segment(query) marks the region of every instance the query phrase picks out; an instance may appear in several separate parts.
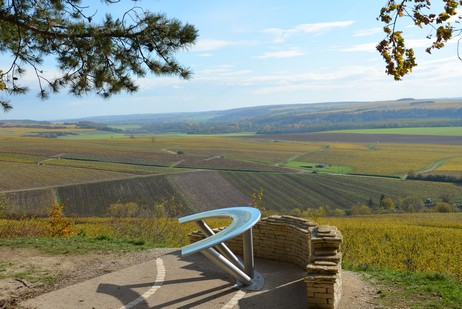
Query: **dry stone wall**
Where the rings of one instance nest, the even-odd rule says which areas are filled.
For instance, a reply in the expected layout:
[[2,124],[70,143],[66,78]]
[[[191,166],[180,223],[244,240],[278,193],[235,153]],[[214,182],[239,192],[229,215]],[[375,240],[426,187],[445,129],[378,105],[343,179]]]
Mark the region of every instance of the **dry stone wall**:
[[[307,308],[318,308],[335,309],[341,297],[342,288],[341,273],[341,255],[340,248],[343,238],[335,226],[320,226],[314,222],[305,219],[289,216],[272,216],[261,219],[253,228],[254,257],[260,258],[288,262],[307,270],[307,274],[304,280],[307,287]],[[238,236],[225,243],[235,254],[242,254],[243,246],[242,237]],[[189,234],[191,244],[205,237],[202,232],[198,231]],[[215,234],[223,228],[215,230]]]

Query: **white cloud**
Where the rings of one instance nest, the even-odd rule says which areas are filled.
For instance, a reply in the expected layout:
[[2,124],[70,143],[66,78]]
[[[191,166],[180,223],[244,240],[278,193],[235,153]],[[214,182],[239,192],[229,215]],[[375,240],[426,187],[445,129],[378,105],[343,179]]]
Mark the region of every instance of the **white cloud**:
[[203,39],[198,41],[198,42],[191,50],[195,51],[206,52],[214,50],[218,50],[231,46],[237,46],[250,45],[255,44],[255,42],[249,41],[235,41],[223,40],[207,39]]
[[233,45],[233,42],[224,40],[202,39],[204,40],[199,40],[197,44],[192,48],[192,50],[197,51],[205,51],[216,50],[221,49],[230,45]]
[[[345,52],[376,52],[376,47],[378,43],[378,41],[376,42],[368,43],[353,45],[349,47],[341,48],[338,50]],[[405,43],[408,48],[425,48],[431,46],[432,42],[432,40],[426,39],[407,39],[406,38]],[[447,44],[453,44],[457,41],[453,39],[447,42]]]
[[372,82],[383,76],[382,72],[376,68],[368,66],[347,66],[336,69],[338,70],[320,71],[293,75],[289,74],[285,74],[269,76],[263,76],[260,78],[255,78],[254,81],[257,87],[254,91],[254,94],[261,95],[267,95],[281,93],[290,93],[298,91],[307,91],[314,88],[337,89],[348,88],[348,85],[355,84],[360,84],[365,80]]
[[272,34],[276,37],[273,42],[280,43],[284,42],[287,38],[296,34],[305,33],[311,33],[320,34],[334,29],[347,27],[353,24],[355,21],[338,21],[336,22],[326,22],[307,24],[299,24],[292,28],[287,29],[275,28],[266,28],[263,32]]
[[290,48],[292,49],[278,51],[272,52],[267,52],[262,55],[254,57],[257,59],[279,58],[290,58],[302,56],[306,54],[307,53],[303,52],[300,48]]
[[424,79],[428,82],[429,81],[446,80],[450,79],[455,80],[459,80],[462,76],[462,62],[458,57],[454,56],[445,58],[425,61],[420,61],[412,74],[415,79]]
[[369,43],[353,45],[354,46],[344,48],[340,48],[339,50],[345,52],[376,52],[376,48],[377,42],[373,43]]
[[375,34],[382,33],[383,32],[382,28],[371,28],[369,29],[365,29],[356,31],[353,35],[353,37],[359,37],[370,36]]
[[343,28],[351,25],[355,22],[353,21],[340,21],[336,22],[328,22],[309,24],[302,24],[298,25],[293,28],[288,30],[288,32],[295,32],[293,33],[301,32],[308,33],[319,32],[323,32],[331,30],[337,28]]

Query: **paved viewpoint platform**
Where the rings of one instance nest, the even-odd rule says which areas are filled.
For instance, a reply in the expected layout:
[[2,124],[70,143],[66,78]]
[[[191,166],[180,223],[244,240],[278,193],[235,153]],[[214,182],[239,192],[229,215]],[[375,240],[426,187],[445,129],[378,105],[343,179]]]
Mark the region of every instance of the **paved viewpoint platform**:
[[69,309],[76,308],[96,309],[123,308],[145,309],[150,308],[221,308],[225,309],[236,308],[307,308],[306,286],[303,281],[306,271],[292,264],[259,259],[255,259],[255,270],[261,273],[266,281],[262,291],[243,291],[233,288],[234,280],[211,262],[200,253],[183,258],[177,249],[162,251],[156,259],[115,272],[98,277],[24,301],[20,305],[26,308],[48,309],[63,308]]

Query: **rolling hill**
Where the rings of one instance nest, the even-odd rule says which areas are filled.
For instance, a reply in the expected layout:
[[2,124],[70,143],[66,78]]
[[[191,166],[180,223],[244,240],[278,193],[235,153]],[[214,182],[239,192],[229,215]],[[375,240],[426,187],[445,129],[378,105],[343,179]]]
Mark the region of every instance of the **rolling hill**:
[[234,109],[229,110],[189,113],[147,114],[118,116],[94,117],[82,119],[66,120],[67,121],[89,121],[111,125],[135,125],[139,127],[127,129],[128,133],[160,133],[177,132],[194,134],[201,133],[211,134],[222,133],[254,132],[267,134],[282,133],[292,133],[315,132],[334,130],[370,128],[391,128],[425,126],[462,126],[462,99],[446,99],[418,100],[409,98],[392,101],[368,102],[346,102],[260,106]]

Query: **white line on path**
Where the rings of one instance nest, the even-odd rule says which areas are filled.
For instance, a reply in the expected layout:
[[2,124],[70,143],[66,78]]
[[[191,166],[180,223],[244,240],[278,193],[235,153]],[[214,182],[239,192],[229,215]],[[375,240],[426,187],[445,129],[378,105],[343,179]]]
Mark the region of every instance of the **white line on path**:
[[236,294],[232,297],[232,299],[228,301],[225,305],[220,308],[222,309],[231,309],[238,304],[239,300],[240,300],[245,296],[246,292],[241,290],[237,291],[239,292],[234,293]]
[[155,282],[153,286],[147,291],[141,295],[141,296],[127,304],[119,308],[120,309],[127,309],[131,308],[144,301],[145,301],[155,293],[161,286],[165,278],[165,274],[166,272],[165,267],[161,258],[157,258],[156,261],[157,274]]

